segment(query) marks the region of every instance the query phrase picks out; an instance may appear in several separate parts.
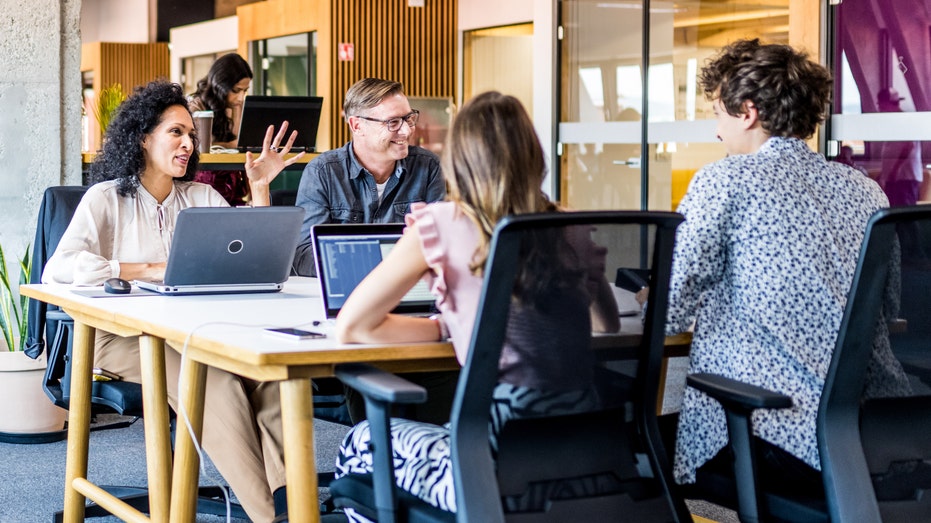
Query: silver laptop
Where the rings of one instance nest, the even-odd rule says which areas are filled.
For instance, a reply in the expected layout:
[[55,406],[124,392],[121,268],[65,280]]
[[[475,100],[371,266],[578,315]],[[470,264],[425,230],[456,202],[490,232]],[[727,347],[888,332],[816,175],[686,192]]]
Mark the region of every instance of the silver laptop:
[[134,282],[139,288],[170,295],[277,292],[283,288],[283,283],[288,279],[299,236],[304,213],[302,209],[294,207],[273,207],[243,208],[205,207],[184,209],[179,213],[168,258],[164,280],[159,282],[138,280]]
[[[326,224],[316,225],[311,228],[311,234],[317,266],[317,277],[320,284],[322,301],[327,320],[335,318],[348,297],[362,279],[384,259],[400,238],[404,228],[404,223],[388,224]],[[414,315],[428,315],[436,312],[435,299],[425,281],[421,281],[406,294],[393,312]]]
[[296,129],[298,134],[290,152],[314,152],[323,103],[323,97],[307,96],[265,96],[249,95],[244,100],[242,116],[238,133],[238,148],[240,152],[261,152],[264,139],[269,125],[274,125],[276,130],[285,119],[289,122],[288,135]]

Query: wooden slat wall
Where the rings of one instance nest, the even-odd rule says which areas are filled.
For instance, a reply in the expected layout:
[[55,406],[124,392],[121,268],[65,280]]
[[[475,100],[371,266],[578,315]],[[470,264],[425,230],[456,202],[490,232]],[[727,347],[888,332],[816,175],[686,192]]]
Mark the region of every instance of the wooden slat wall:
[[170,66],[168,44],[163,42],[142,44],[97,42],[82,45],[81,72],[94,71],[94,89],[98,94],[102,88],[119,82],[128,94],[135,86],[145,84],[159,77],[168,78],[170,74]]
[[[170,74],[169,48],[167,43],[120,43],[95,42],[82,45],[80,72],[93,72],[93,90],[97,96],[104,87],[108,87],[116,83],[121,84],[124,93],[129,94],[134,87],[145,84],[158,78],[168,78]],[[91,118],[92,144],[100,144],[100,132],[95,119]]]
[[[456,97],[456,80],[457,0],[426,0],[425,7],[408,7],[408,0],[333,0],[332,8],[331,43],[332,52],[328,58],[321,54],[319,58],[320,68],[328,63],[332,74],[330,81],[331,100],[328,104],[331,109],[331,147],[338,147],[350,139],[348,128],[340,116],[345,92],[355,82],[366,77],[376,77],[401,81],[408,96],[439,97]],[[354,61],[339,61],[337,52],[339,43],[354,43]]]

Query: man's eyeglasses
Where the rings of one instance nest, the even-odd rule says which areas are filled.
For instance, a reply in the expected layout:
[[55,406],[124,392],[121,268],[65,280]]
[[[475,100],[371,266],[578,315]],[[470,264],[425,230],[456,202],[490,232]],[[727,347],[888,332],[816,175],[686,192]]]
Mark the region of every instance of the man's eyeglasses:
[[401,127],[403,122],[407,123],[409,127],[414,128],[418,121],[420,112],[417,110],[412,110],[410,113],[404,116],[387,119],[381,119],[358,115],[356,116],[359,118],[370,121],[377,122],[384,124],[389,132],[397,132]]

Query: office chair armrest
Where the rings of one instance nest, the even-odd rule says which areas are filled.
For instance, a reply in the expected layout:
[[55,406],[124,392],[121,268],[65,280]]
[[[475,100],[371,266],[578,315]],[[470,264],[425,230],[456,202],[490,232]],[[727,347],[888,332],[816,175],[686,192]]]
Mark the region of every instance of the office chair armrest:
[[725,409],[746,412],[761,408],[774,409],[788,408],[792,406],[792,399],[788,396],[760,387],[722,376],[708,373],[700,373],[687,376],[687,384],[717,400]]
[[47,321],[68,321],[73,320],[67,313],[60,309],[55,309],[53,310],[47,310],[46,317]]
[[413,404],[426,402],[427,391],[422,387],[409,382],[400,377],[366,364],[356,363],[338,364],[334,370],[335,375],[348,386],[360,392],[365,400],[366,416],[369,423],[373,468],[372,476],[375,498],[375,506],[378,516],[377,521],[384,523],[393,523],[396,517],[397,495],[394,489],[395,483],[391,434],[390,405],[394,403]]
[[687,376],[687,384],[692,387],[707,394],[721,404],[726,414],[729,439],[734,455],[734,472],[736,480],[738,503],[738,513],[740,521],[755,522],[760,521],[760,508],[762,504],[762,495],[759,489],[759,480],[757,476],[756,454],[753,436],[751,415],[754,410],[761,408],[787,408],[792,406],[792,398],[760,387],[717,375],[706,373],[699,373]]
[[346,363],[335,366],[335,375],[345,384],[360,392],[365,398],[395,404],[415,404],[424,403],[427,398],[426,390],[422,387],[412,383],[396,375],[366,364],[358,363]]

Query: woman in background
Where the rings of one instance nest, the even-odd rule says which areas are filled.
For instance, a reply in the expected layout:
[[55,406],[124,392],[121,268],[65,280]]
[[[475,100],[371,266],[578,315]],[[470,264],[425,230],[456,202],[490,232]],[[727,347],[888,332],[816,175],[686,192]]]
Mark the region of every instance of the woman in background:
[[[191,111],[213,111],[212,145],[227,148],[236,148],[238,144],[238,135],[241,119],[244,99],[251,85],[253,73],[248,63],[239,54],[231,53],[218,58],[212,65],[206,77],[198,81],[197,91],[189,97],[189,107]],[[250,197],[249,184],[243,171],[233,170],[198,171],[194,180],[213,186],[224,197],[231,206],[243,205],[248,202]]]

